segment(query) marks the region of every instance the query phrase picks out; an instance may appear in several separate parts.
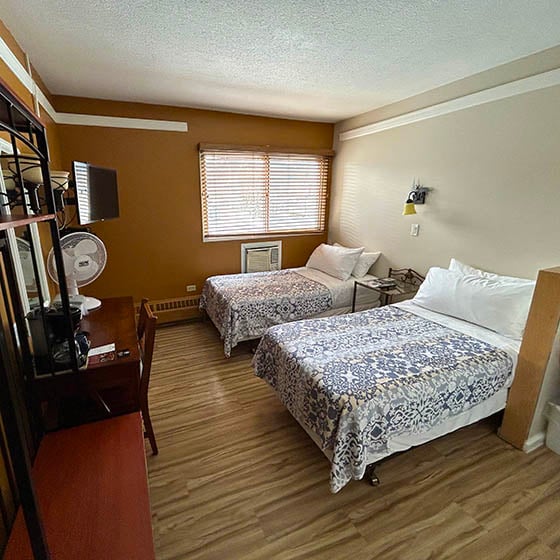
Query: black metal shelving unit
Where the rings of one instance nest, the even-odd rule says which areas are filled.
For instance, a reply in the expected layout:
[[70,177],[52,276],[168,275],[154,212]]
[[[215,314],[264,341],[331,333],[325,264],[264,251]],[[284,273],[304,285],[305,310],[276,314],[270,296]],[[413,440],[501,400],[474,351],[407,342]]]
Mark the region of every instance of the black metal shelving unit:
[[[0,320],[0,412],[5,434],[3,448],[9,456],[11,484],[24,516],[32,550],[36,560],[45,560],[50,558],[33,483],[31,466],[43,434],[39,405],[33,395],[33,383],[36,373],[33,345],[12,259],[18,258],[9,242],[8,230],[25,227],[30,235],[30,224],[43,221],[48,225],[59,281],[60,303],[67,339],[71,369],[77,373],[78,367],[74,335],[64,271],[64,265],[56,216],[56,210],[49,170],[49,157],[45,126],[10,90],[0,83],[0,131],[2,139],[8,139],[13,149],[11,159],[15,192],[10,192],[10,198],[0,195],[0,208],[4,209],[0,214]],[[43,177],[39,204],[29,203],[29,193],[22,169],[22,161],[35,159]],[[39,288],[36,314],[40,316],[43,332],[48,333],[46,302]],[[39,266],[42,252],[31,243],[32,266],[37,284],[39,284]],[[49,375],[55,375],[55,364],[51,358]],[[11,215],[6,215],[5,208],[10,208]],[[41,374],[45,375],[43,363]]]

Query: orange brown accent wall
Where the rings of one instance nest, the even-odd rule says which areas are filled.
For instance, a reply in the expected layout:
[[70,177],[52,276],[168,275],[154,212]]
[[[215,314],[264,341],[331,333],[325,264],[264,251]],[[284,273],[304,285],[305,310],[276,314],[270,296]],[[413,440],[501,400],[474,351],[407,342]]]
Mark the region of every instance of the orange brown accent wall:
[[[2,60],[0,60],[0,78],[23,102],[29,108],[34,112],[34,104],[32,95],[23,85]],[[51,160],[51,168],[56,169],[60,166],[60,146],[57,131],[58,125],[56,125],[45,111],[41,111],[40,118],[42,122],[46,125],[50,156]],[[26,67],[26,61],[24,52],[6,26],[0,21],[0,36],[6,43],[10,49],[24,67]],[[33,77],[40,85],[43,92],[49,100],[53,99],[37,72],[33,70]]]
[[[33,105],[33,99],[30,93],[14,74],[10,70],[3,60],[0,60],[0,77],[25,104],[32,109]],[[6,43],[12,52],[23,66],[26,66],[25,54],[11,33],[0,19],[0,36]]]
[[[188,122],[188,132],[174,132],[68,125],[56,125],[62,152],[62,169],[70,170],[72,159],[117,169],[121,218],[92,225],[92,231],[100,236],[107,246],[109,263],[100,278],[83,291],[99,297],[131,295],[138,301],[142,296],[157,299],[186,296],[186,285],[196,284],[198,293],[208,275],[240,272],[240,241],[202,242],[198,148],[200,142],[246,145],[268,145],[316,149],[333,147],[333,124],[251,116],[215,111],[55,96],[54,101],[57,111],[74,113],[170,120]],[[283,268],[303,265],[313,249],[327,238],[326,234],[289,237],[275,236],[271,239],[283,239]]]

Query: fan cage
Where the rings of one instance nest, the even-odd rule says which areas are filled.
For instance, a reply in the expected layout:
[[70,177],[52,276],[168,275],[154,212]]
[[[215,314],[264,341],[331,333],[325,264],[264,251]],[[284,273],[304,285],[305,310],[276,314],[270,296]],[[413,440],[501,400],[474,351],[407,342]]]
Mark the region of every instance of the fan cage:
[[[93,275],[84,279],[76,278],[71,275],[68,270],[64,269],[67,284],[75,282],[78,288],[88,285],[97,279],[102,273],[105,268],[107,260],[107,250],[102,240],[94,234],[87,232],[75,232],[62,237],[60,243],[64,261],[84,255],[96,255],[93,259],[99,266]],[[82,241],[90,241],[95,244],[96,248],[95,252],[91,252],[74,255],[68,253],[68,250],[73,249]],[[54,258],[53,250],[51,248],[47,261],[47,266],[48,274],[55,283],[59,284],[56,264]]]

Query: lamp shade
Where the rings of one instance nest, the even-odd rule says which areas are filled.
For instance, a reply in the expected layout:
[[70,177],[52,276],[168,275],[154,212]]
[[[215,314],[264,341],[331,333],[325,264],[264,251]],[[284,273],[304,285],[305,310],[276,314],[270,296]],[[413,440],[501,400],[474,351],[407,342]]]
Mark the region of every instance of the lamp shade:
[[[32,184],[39,185],[43,185],[43,176],[39,159],[34,156],[19,156],[20,169],[24,181]],[[17,166],[14,158],[9,158],[6,162],[8,169],[2,169],[5,185],[7,190],[14,190],[16,186]],[[51,183],[54,190],[68,191],[69,176],[69,172],[50,170]]]
[[69,177],[70,173],[66,171],[59,171],[51,170],[50,172],[51,182],[53,189],[58,190],[67,191],[69,186]]
[[2,170],[2,173],[6,190],[11,191],[15,190],[16,188],[16,184],[13,175],[11,171]]
[[403,212],[402,216],[403,215],[412,215],[416,214],[415,206],[414,203],[410,202],[407,201],[404,205]]

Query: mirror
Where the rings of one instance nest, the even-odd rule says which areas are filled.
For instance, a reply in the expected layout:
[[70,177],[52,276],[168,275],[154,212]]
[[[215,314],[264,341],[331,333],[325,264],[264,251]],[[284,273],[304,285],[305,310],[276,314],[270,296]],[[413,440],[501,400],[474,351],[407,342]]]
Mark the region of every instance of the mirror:
[[[40,232],[40,225],[36,224],[31,224],[28,226],[15,229],[15,238],[24,286],[30,308],[40,305],[41,295],[43,300],[44,305],[49,305],[51,298],[49,283],[46,276],[45,267],[45,257],[50,248],[42,245],[42,239],[49,239],[48,234],[41,237]],[[33,249],[35,253],[38,262],[37,271],[35,271]]]

